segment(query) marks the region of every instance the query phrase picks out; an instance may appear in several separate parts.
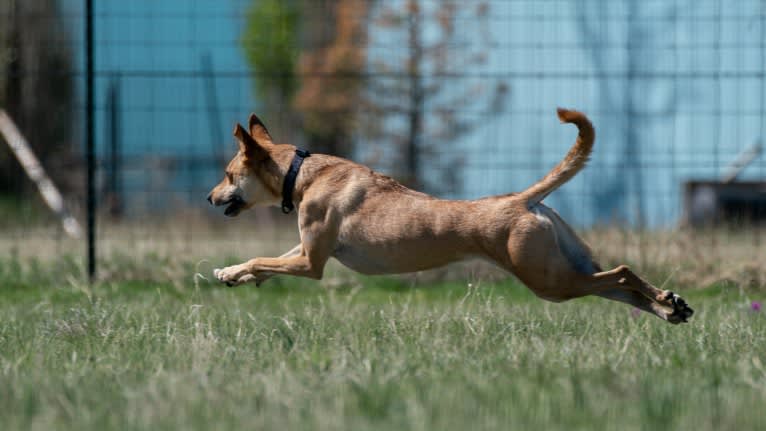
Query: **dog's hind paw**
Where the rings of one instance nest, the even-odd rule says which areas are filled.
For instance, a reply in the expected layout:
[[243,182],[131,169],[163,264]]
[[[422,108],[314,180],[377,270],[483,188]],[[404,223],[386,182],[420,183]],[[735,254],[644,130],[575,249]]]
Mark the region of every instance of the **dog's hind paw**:
[[688,322],[688,319],[694,314],[694,310],[688,306],[684,299],[672,292],[668,291],[668,301],[669,301],[673,311],[667,317],[667,321],[675,324]]

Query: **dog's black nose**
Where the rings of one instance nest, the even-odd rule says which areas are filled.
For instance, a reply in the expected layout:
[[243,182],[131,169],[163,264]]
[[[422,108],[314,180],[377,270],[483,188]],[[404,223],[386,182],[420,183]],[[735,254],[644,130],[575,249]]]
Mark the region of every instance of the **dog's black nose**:
[[211,205],[213,204],[212,197],[212,193],[211,193],[207,196],[207,200]]

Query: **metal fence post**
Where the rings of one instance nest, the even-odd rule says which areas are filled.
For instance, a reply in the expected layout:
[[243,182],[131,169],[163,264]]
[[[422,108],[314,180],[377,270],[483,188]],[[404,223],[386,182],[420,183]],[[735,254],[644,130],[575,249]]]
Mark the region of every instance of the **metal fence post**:
[[85,87],[86,95],[86,158],[87,172],[86,176],[87,198],[87,260],[89,281],[94,281],[96,273],[96,251],[95,238],[96,220],[95,171],[94,138],[95,133],[94,112],[94,79],[93,44],[94,40],[93,33],[93,0],[86,0],[85,6],[86,18],[85,22],[86,64],[86,83]]

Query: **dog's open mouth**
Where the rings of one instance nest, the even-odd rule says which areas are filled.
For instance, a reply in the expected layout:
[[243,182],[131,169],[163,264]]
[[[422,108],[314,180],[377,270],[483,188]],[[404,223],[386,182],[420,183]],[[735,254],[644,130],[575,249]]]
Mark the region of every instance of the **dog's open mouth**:
[[224,215],[231,217],[238,215],[240,211],[244,208],[245,204],[244,200],[238,196],[234,196],[227,201],[222,203],[222,205],[228,205],[224,211]]

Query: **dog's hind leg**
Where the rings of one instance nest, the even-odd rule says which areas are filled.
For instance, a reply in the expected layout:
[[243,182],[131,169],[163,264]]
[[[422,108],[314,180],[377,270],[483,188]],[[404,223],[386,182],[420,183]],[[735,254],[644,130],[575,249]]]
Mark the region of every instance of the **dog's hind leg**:
[[654,314],[663,319],[667,313],[665,309],[658,304],[638,292],[621,288],[611,288],[598,293],[597,296],[616,301],[622,302],[633,306],[643,311]]
[[588,276],[582,276],[576,289],[576,296],[596,295],[615,300],[628,303],[653,314],[671,323],[677,323],[686,322],[688,318],[692,316],[693,311],[682,298],[670,291],[658,289],[635,274],[626,265],[622,265],[612,270],[598,273]]

